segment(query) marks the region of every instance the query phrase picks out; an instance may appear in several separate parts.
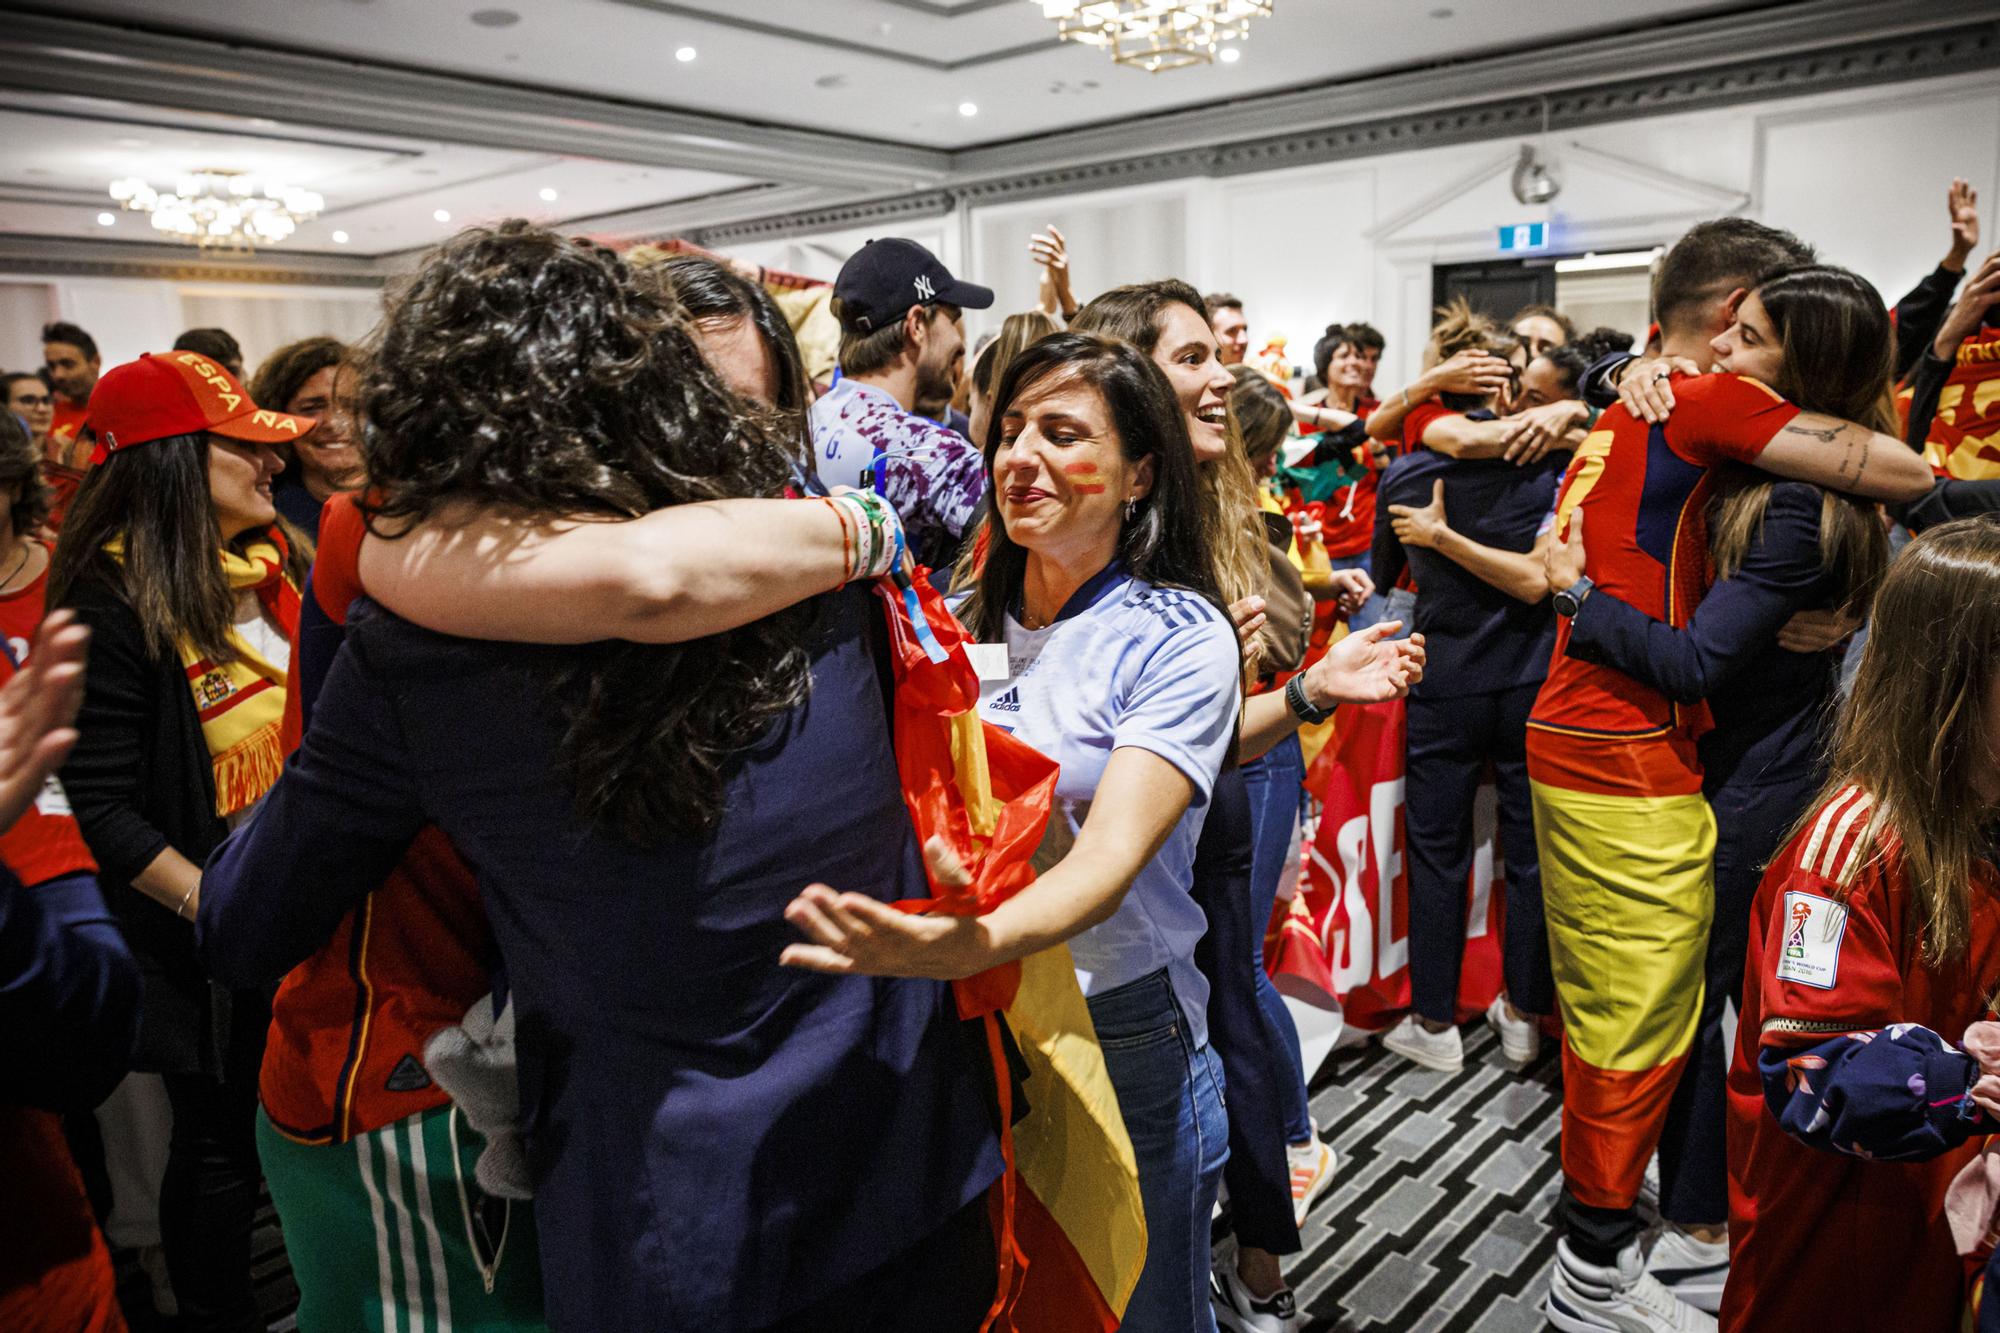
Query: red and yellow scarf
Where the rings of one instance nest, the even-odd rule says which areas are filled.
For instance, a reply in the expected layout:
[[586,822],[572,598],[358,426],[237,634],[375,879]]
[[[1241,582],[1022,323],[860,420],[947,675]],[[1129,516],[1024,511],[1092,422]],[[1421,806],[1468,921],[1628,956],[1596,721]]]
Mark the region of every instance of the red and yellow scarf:
[[[181,645],[182,661],[213,767],[217,814],[225,818],[252,805],[278,779],[285,758],[280,733],[286,698],[285,671],[266,660],[232,629],[235,660],[217,665],[190,645]],[[247,545],[241,553],[225,547],[220,552],[221,565],[233,592],[254,591],[265,611],[288,638],[295,637],[300,607],[299,591],[285,575],[286,542],[275,528]],[[113,542],[105,549],[122,561],[122,543]]]

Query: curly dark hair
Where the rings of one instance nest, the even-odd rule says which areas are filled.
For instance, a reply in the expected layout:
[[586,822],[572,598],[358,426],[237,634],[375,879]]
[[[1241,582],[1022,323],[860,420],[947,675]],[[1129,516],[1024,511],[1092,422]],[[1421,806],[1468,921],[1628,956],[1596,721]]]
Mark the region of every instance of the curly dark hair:
[[[372,531],[392,537],[455,501],[530,514],[629,518],[673,504],[722,498],[778,496],[791,476],[787,444],[762,414],[745,413],[700,356],[666,283],[642,281],[609,249],[519,220],[467,230],[433,251],[394,302],[367,362],[359,392],[359,444],[373,489],[364,502]],[[564,727],[557,753],[582,818],[639,845],[712,832],[721,814],[725,764],[809,692],[810,606],[796,607],[726,633],[671,646],[603,642],[541,658],[551,701]]]

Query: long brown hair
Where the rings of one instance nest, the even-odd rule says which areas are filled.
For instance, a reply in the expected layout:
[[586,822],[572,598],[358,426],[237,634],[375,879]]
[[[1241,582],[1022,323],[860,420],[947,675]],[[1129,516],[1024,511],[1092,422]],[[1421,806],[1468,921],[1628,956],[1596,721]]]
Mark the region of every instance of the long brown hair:
[[[1214,581],[1225,604],[1261,592],[1269,571],[1267,538],[1256,497],[1255,482],[1232,420],[1227,449],[1221,458],[1198,465],[1203,503],[1200,514],[1204,540],[1214,563]],[[1111,289],[1089,301],[1070,322],[1071,331],[1098,333],[1123,340],[1152,358],[1159,343],[1162,317],[1173,304],[1188,306],[1208,326],[1209,312],[1203,297],[1191,285],[1176,279],[1163,279]]]
[[[1153,458],[1153,487],[1121,524],[1116,551],[1132,576],[1147,583],[1188,589],[1216,602],[1218,594],[1200,511],[1206,508],[1184,419],[1170,384],[1149,358],[1121,340],[1070,331],[1037,340],[1009,363],[996,390],[993,417],[997,424],[1014,401],[1035,385],[1057,376],[1090,385],[1102,395],[1124,459]],[[1022,594],[1029,554],[1011,538],[995,509],[988,518],[988,554],[960,616],[981,640],[992,642],[1004,637],[1005,618]],[[1002,435],[996,424],[983,447],[990,493],[994,485],[993,463]]]
[[[1841,712],[1826,786],[1800,823],[1801,828],[1844,788],[1857,784],[1873,798],[1859,845],[1870,848],[1869,861],[1882,856],[1883,834],[1893,835],[1917,910],[1913,927],[1921,941],[1923,962],[1931,968],[1961,958],[1967,946],[1975,866],[1990,853],[1989,829],[1996,810],[1971,795],[1995,760],[1988,742],[1996,721],[1991,704],[1996,669],[2000,669],[2000,516],[1987,515],[1930,528],[1906,548],[1886,574],[1874,603],[1870,633],[1850,697]],[[1864,858],[1851,858],[1842,888],[1850,887]]]
[[1277,452],[1292,434],[1293,418],[1285,397],[1265,375],[1249,366],[1237,365],[1230,370],[1237,383],[1229,397],[1230,416],[1254,476],[1259,466]]
[[[1892,398],[1894,334],[1888,313],[1875,287],[1851,271],[1831,266],[1811,265],[1787,269],[1764,279],[1755,290],[1780,339],[1784,359],[1772,388],[1801,409],[1856,422],[1884,434],[1900,435]],[[1886,535],[1875,504],[1828,490],[1822,504],[1820,539],[1822,566],[1841,587],[1841,606],[1860,613],[1879,585],[1888,562]],[[1774,481],[1768,474],[1733,468],[1722,480],[1711,509],[1711,551],[1722,577],[1736,572],[1759,536]]]
[[[159,439],[117,451],[89,469],[68,510],[52,560],[47,599],[50,606],[64,605],[76,581],[91,573],[119,588],[140,622],[151,653],[171,660],[189,646],[216,664],[232,661],[239,656],[231,636],[238,602],[219,561],[220,533],[209,486],[210,438],[205,432]],[[273,525],[286,538],[285,574],[302,588],[314,554],[311,540],[281,517]],[[269,533],[253,529],[230,544],[239,548]],[[114,560],[104,548],[115,539],[123,543],[123,560]]]

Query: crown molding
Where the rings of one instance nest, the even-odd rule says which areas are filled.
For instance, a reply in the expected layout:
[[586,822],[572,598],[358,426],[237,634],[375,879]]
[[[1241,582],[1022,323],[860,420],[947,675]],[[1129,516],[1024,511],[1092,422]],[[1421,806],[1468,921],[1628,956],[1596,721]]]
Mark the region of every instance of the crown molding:
[[940,150],[771,125],[465,77],[180,36],[35,12],[21,12],[0,23],[0,85],[11,93],[95,98],[192,112],[275,119],[305,125],[528,151],[594,156],[643,165],[698,169],[777,180],[851,187],[856,178],[920,188],[942,181],[950,156]]
[[942,216],[953,210],[956,200],[952,191],[933,191],[882,199],[858,201],[783,215],[698,227],[684,234],[695,243],[709,248],[738,243],[772,239],[795,234],[833,231],[867,225]]
[[399,269],[389,260],[300,253],[235,255],[204,254],[194,247],[0,233],[0,272],[68,277],[107,277],[189,282],[233,282],[325,286],[379,287]]
[[[1285,102],[1290,129],[1240,141],[1172,146],[1184,113],[1080,132],[1087,139],[1077,156],[1052,166],[1072,136],[1053,136],[1008,147],[1009,158],[1028,165],[996,168],[991,149],[954,154],[952,178],[941,191],[882,196],[843,206],[838,227],[893,220],[913,201],[931,202],[941,193],[955,204],[982,205],[1080,193],[1196,176],[1218,177],[1540,134],[1546,108],[1550,133],[1627,120],[2000,68],[2000,0],[1937,6],[1889,0],[1817,0],[1778,11],[1819,30],[1820,42],[1800,48],[1805,36],[1789,27],[1778,51],[1748,60],[1733,58],[1698,66],[1666,49],[1666,34],[1645,34],[1641,50],[1551,51],[1549,62],[1510,57],[1499,70],[1472,65],[1426,72],[1420,95],[1404,75],[1265,100],[1227,124],[1263,123],[1265,101]],[[715,227],[709,233],[719,240],[768,239],[830,229],[817,209],[793,215],[769,215]],[[1335,102],[1368,113],[1301,128],[1299,100],[1318,99],[1322,114]],[[1872,27],[1893,29],[1857,42],[1833,22],[1866,11]],[[1485,87],[1497,79],[1515,91],[1510,96],[1466,101],[1464,89]],[[1577,73],[1596,68],[1597,81],[1566,86],[1551,80],[1551,68]],[[1752,50],[1705,31],[1689,49]],[[1125,144],[1152,144],[1151,151],[1108,155],[1108,134]],[[1199,138],[1213,135],[1212,112],[1200,122]],[[1730,26],[1738,42],[1747,42],[1745,21]],[[1894,30],[1889,21],[1899,16],[1918,30]],[[1426,103],[1383,115],[1400,100]],[[1760,10],[1749,17],[1768,28],[1772,16]]]

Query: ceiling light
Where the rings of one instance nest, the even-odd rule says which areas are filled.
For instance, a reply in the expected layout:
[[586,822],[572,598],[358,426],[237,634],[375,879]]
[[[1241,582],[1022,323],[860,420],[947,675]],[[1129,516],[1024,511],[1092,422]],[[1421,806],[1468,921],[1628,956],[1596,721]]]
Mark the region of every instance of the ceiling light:
[[444,209],[436,209],[433,214],[434,220],[440,223],[447,223],[451,221],[451,215],[449,211]]
[[337,244],[347,244],[350,239],[349,234],[344,230],[335,229],[331,234],[331,240]]
[[1556,260],[1554,267],[1557,274],[1565,274],[1597,271],[1646,269],[1665,252],[1662,247],[1656,247],[1649,250],[1618,252],[1591,252],[1586,255]]
[[1222,48],[1218,53],[1217,58],[1223,63],[1234,63],[1241,58],[1241,49],[1233,44]]
[[963,117],[971,118],[977,115],[979,109],[976,103],[966,101],[958,104],[958,113]]
[[100,226],[109,227],[115,225],[116,219],[115,215],[108,211],[97,213],[96,220]]
[[280,243],[324,208],[324,199],[318,193],[273,182],[262,185],[238,171],[201,170],[180,178],[171,194],[160,192],[138,177],[123,178],[110,183],[109,194],[127,210],[147,213],[155,230],[207,247],[253,250],[257,244]]
[[1154,72],[1214,62],[1229,43],[1247,40],[1252,19],[1271,16],[1275,0],[1035,0],[1048,20],[1056,21],[1060,38],[1106,49],[1114,62]]
[[555,202],[558,197],[558,191],[550,187],[543,187],[538,192],[538,197],[544,202]]
[[490,8],[474,11],[470,16],[471,21],[476,25],[489,28],[503,28],[512,26],[520,21],[521,16],[517,11],[501,8]]
[[697,50],[691,46],[682,46],[674,52],[676,60],[682,63],[693,62],[697,57]]

